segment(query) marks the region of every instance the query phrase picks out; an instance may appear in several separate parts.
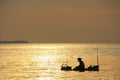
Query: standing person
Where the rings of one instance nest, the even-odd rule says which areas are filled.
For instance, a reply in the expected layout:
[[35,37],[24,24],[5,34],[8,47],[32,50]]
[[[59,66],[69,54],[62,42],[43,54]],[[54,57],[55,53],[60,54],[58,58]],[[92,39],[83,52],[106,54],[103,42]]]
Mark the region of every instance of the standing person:
[[73,70],[79,71],[82,72],[85,70],[85,66],[83,60],[82,62],[82,58],[78,58],[79,65],[74,68]]

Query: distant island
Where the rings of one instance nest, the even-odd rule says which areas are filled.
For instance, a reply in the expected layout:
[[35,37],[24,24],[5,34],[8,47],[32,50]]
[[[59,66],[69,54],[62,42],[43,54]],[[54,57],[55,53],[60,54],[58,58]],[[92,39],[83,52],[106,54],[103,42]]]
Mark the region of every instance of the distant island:
[[0,41],[0,44],[4,44],[11,43],[29,43],[26,41],[20,40],[17,40],[13,41]]

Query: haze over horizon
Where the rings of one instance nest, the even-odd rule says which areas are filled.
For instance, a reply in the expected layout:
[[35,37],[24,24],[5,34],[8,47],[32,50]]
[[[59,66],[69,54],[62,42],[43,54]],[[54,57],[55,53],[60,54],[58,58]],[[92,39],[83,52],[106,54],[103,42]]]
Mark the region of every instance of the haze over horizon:
[[53,43],[59,42],[62,43],[67,43],[72,42],[70,43],[89,42],[111,42],[120,43],[120,0],[0,0],[0,12],[1,10],[0,17],[0,41],[5,40],[5,41],[12,40],[10,41],[19,40],[24,40],[29,42],[33,42],[48,43],[46,42]]

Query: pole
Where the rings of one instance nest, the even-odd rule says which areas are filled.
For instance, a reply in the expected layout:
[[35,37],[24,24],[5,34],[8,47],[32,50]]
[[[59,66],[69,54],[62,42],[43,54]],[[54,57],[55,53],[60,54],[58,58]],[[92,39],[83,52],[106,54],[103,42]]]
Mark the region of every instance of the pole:
[[98,44],[97,47],[97,65],[99,65],[98,53]]

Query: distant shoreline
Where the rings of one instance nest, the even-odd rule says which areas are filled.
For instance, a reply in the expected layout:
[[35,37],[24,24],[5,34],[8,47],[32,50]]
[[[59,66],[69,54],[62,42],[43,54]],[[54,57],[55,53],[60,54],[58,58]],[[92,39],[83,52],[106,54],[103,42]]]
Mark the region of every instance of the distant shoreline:
[[28,43],[37,44],[35,43],[42,44],[56,44],[54,43],[61,44],[73,44],[86,43],[91,44],[95,43],[100,44],[120,44],[120,42],[30,42],[22,40],[18,40],[14,41],[0,41],[0,44],[17,44]]
[[4,44],[11,43],[29,43],[27,41],[17,40],[15,41],[0,41],[0,44]]

